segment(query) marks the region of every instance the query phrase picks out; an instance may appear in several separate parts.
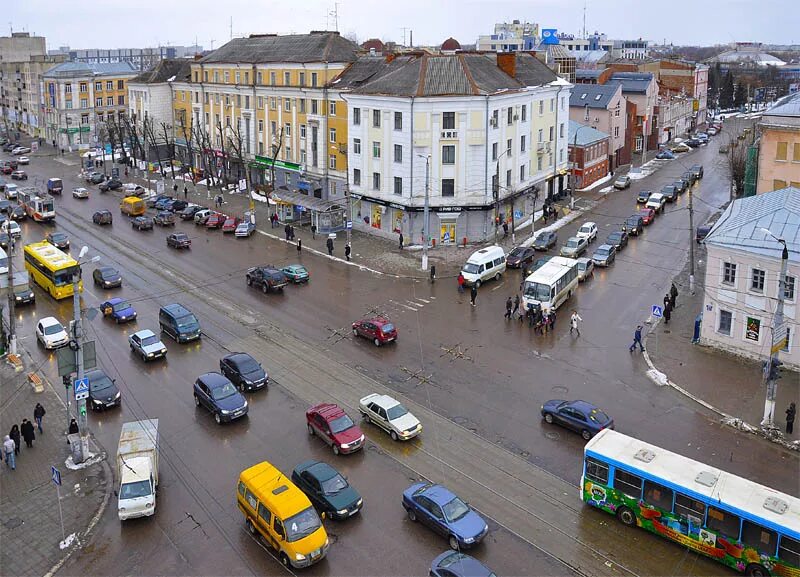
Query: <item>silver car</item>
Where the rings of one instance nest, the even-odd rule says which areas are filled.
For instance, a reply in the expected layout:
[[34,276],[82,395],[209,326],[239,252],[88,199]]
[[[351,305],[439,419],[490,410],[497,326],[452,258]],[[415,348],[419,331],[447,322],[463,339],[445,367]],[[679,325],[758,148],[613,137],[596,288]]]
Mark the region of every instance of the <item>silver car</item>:
[[586,252],[588,245],[587,239],[582,237],[570,237],[560,251],[560,255],[563,257],[576,258],[580,256]]
[[155,333],[147,328],[130,335],[128,339],[131,350],[137,353],[141,357],[144,362],[158,358],[166,357],[167,351],[166,347]]
[[592,260],[596,266],[607,267],[615,261],[616,249],[613,245],[607,244],[603,244],[597,248],[592,256]]

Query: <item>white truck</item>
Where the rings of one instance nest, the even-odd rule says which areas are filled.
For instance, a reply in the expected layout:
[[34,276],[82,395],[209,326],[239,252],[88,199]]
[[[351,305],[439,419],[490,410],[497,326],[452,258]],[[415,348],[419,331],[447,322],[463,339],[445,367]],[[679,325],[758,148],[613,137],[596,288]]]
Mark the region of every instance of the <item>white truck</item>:
[[153,515],[155,511],[156,491],[158,484],[158,419],[151,419],[139,421],[123,423],[117,453],[117,472],[120,483],[118,494],[118,515],[121,520]]

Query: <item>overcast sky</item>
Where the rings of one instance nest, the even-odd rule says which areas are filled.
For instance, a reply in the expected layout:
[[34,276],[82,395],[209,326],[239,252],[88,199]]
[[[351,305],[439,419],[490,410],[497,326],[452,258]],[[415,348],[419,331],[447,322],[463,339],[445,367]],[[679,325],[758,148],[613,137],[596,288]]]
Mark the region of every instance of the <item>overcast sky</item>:
[[800,42],[800,10],[796,0],[604,0],[401,0],[392,2],[384,0],[283,0],[103,0],[94,2],[54,0],[6,0],[3,4],[2,36],[7,35],[11,29],[46,36],[48,49],[66,45],[76,48],[152,47],[162,45],[193,45],[195,41],[206,49],[219,46],[232,37],[258,33],[304,33],[311,30],[336,29],[335,11],[338,5],[338,30],[344,35],[354,34],[360,42],[373,37],[400,42],[412,32],[415,45],[437,45],[451,35],[464,44],[474,44],[479,34],[491,33],[495,22],[517,19],[538,23],[541,28],[555,28],[562,32],[579,34],[583,26],[583,12],[586,5],[586,30],[604,32],[612,39],[644,38],[654,42],[700,45],[726,44],[735,41],[752,41],[787,44]]

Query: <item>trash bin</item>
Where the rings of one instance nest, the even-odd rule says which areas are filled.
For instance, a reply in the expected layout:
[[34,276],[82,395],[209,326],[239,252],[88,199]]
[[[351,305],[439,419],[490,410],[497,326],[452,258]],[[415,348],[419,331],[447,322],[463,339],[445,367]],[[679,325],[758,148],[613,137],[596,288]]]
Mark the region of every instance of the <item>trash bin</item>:
[[74,463],[82,463],[84,459],[81,442],[80,435],[79,433],[73,433],[67,435],[67,439],[71,449],[72,457]]

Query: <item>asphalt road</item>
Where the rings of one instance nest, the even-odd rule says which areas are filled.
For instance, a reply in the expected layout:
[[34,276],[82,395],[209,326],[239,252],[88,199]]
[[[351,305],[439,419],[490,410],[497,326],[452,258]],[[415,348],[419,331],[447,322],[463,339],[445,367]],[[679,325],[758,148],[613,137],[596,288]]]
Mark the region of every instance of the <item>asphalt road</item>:
[[[690,238],[686,194],[620,254],[611,269],[600,271],[561,309],[556,334],[535,337],[527,326],[503,321],[503,302],[518,289],[518,272],[483,286],[475,309],[447,283],[426,284],[408,279],[388,279],[360,271],[258,236],[244,241],[179,222],[177,228],[192,236],[192,251],[179,253],[165,246],[166,231],[135,232],[118,212],[119,194],[100,194],[94,186],[90,200],[71,199],[69,191],[78,184],[78,166],[66,166],[50,158],[35,158],[29,170],[33,177],[63,176],[66,194],[56,200],[58,215],[55,227],[72,235],[74,251],[84,244],[124,274],[124,289],[104,292],[86,283],[83,308],[96,307],[107,295],[128,297],[139,312],[138,322],[118,327],[98,316],[85,324],[98,344],[99,361],[123,390],[123,408],[91,417],[92,431],[113,454],[122,421],[149,416],[160,417],[166,472],[155,519],[121,525],[112,510],[106,514],[94,541],[63,570],[68,574],[162,573],[166,574],[281,573],[276,563],[245,532],[232,495],[239,470],[265,458],[286,471],[305,458],[323,458],[339,466],[366,498],[362,516],[345,524],[325,522],[336,541],[328,560],[310,571],[314,574],[421,574],[446,543],[404,519],[399,494],[419,473],[405,466],[406,448],[383,444],[374,430],[366,433],[378,441],[362,454],[337,459],[305,433],[303,396],[280,384],[251,396],[251,416],[243,422],[221,428],[192,404],[191,383],[196,375],[216,368],[219,356],[253,336],[289,342],[290,337],[400,392],[416,402],[576,486],[583,442],[578,436],[542,424],[537,408],[547,398],[586,398],[604,406],[617,422],[617,429],[793,494],[798,494],[793,466],[775,467],[787,458],[785,452],[723,427],[673,393],[656,387],[644,375],[643,359],[627,351],[634,327],[661,298],[673,275],[683,268]],[[640,188],[658,189],[683,172],[682,164],[704,163],[707,175],[694,189],[696,225],[726,200],[727,182],[714,166],[718,157],[714,143],[674,162],[625,191],[613,193],[585,219],[598,222],[600,239],[635,211],[635,193]],[[157,328],[157,307],[178,300],[199,315],[205,335],[199,344],[179,345],[168,341],[168,361],[145,365],[130,355],[124,336],[141,328]],[[562,574],[576,571],[495,523],[486,542],[474,552],[501,575]],[[650,548],[654,561],[632,571],[641,574],[716,574],[724,570],[693,556],[688,568],[684,552],[647,534],[622,535]],[[281,264],[299,261],[309,268],[313,280],[306,286],[288,287],[283,294],[265,295],[244,285],[244,269],[267,262]],[[390,315],[401,333],[397,346],[380,347],[350,337],[349,322],[374,310]],[[56,303],[37,289],[37,307],[18,312],[25,345],[34,350],[33,319],[52,313],[64,321],[71,317],[71,302]],[[90,222],[91,212],[106,207],[116,216],[114,226],[101,229]],[[583,316],[580,339],[569,336],[566,318],[574,308]],[[39,240],[50,227],[28,222],[23,225],[25,242]],[[581,219],[558,232],[562,242],[582,223]],[[55,374],[55,357],[41,355],[49,374]],[[421,443],[442,441],[426,431]],[[444,466],[437,481],[449,482]],[[324,392],[326,382],[313,383]],[[436,451],[448,452],[445,442]]]

